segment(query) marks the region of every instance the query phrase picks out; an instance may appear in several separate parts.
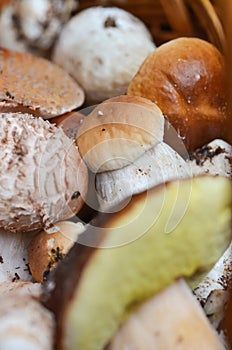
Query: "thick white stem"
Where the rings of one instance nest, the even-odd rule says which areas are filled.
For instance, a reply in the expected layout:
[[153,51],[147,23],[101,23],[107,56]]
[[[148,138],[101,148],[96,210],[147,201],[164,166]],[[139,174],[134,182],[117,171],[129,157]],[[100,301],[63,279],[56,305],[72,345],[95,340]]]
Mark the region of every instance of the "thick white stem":
[[115,205],[134,194],[145,191],[152,187],[170,180],[182,178],[190,176],[191,167],[184,160],[181,156],[165,143],[161,142],[144,154],[130,165],[117,170],[96,174],[96,190],[99,197],[99,201],[102,207]]

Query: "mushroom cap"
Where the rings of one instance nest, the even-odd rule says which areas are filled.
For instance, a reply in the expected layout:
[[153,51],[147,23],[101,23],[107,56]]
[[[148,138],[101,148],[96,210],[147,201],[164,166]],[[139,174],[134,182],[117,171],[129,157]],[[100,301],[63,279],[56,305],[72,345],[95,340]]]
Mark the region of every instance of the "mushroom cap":
[[206,144],[216,138],[223,138],[226,127],[226,111],[224,59],[221,53],[209,42],[196,38],[179,38],[170,41],[162,45],[147,57],[130,83],[128,87],[127,94],[132,95],[142,96],[151,100],[159,106],[167,119],[170,123],[177,131],[189,152]]
[[0,45],[4,47],[18,51],[27,51],[38,55],[45,54],[52,45],[60,32],[63,25],[67,22],[71,15],[72,10],[76,7],[78,1],[72,0],[68,0],[64,1],[60,0],[38,0],[34,1],[22,0],[1,1],[5,3],[0,14]]
[[28,53],[22,53],[11,51],[6,49],[0,48],[0,111],[7,112],[20,111],[38,115],[44,118],[49,118],[66,113],[80,106],[84,100],[84,94],[83,90],[69,75],[69,74],[55,64],[43,58],[36,57]]
[[77,148],[72,141],[64,134],[63,130],[40,118],[34,117],[28,114],[4,113],[0,113],[0,141],[2,146],[0,152],[0,227],[10,231],[27,231],[47,227],[56,222],[74,216],[82,206],[87,192],[88,182],[88,171],[86,166],[80,156]]
[[84,231],[84,225],[80,222],[76,223],[69,221],[63,221],[56,224],[55,227],[50,230],[44,230],[35,236],[30,243],[28,250],[28,261],[31,273],[35,281],[42,283],[46,279],[48,274],[52,269],[56,267],[59,262],[63,260],[64,256],[66,255],[77,239],[79,234]]
[[70,20],[64,27],[54,47],[53,60],[64,68],[79,82],[86,92],[86,99],[88,104],[93,104],[104,100],[111,97],[125,93],[127,87],[130,81],[147,55],[155,49],[151,34],[141,20],[122,9],[114,7],[106,7],[96,6],[81,11]]
[[122,95],[105,101],[97,106],[83,121],[78,130],[77,137],[77,143],[81,155],[90,169],[94,172],[100,172],[118,169],[130,164],[148,150],[163,140],[164,128],[164,118],[162,112],[155,104],[148,100],[140,97],[133,97]]

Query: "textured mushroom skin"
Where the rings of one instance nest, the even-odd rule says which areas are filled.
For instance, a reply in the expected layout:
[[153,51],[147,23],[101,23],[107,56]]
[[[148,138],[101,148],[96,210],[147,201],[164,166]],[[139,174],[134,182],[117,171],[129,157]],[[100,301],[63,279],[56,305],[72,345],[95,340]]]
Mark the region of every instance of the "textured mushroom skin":
[[40,228],[48,227],[53,223],[66,218],[73,216],[82,205],[87,189],[87,168],[81,159],[76,146],[64,133],[61,128],[57,128],[48,122],[27,114],[22,115],[18,114],[2,114],[0,116],[0,141],[1,145],[0,158],[0,227],[12,231],[27,231]]
[[36,57],[28,53],[23,53],[11,51],[0,47],[0,108],[1,112],[21,111],[25,113],[25,109],[29,109],[29,113],[41,116],[46,119],[60,115],[73,110],[81,105],[84,100],[84,93],[82,88],[70,77],[68,73],[53,63],[43,58]]

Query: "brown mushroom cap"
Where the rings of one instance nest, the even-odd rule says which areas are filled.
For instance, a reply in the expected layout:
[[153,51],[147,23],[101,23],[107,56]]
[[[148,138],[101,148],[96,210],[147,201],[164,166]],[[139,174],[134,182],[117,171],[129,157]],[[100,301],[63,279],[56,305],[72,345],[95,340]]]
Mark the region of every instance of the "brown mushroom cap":
[[57,223],[53,229],[46,231],[47,230],[42,231],[34,237],[30,243],[28,250],[28,261],[31,273],[35,281],[42,283],[46,278],[49,272],[61,261],[71,248],[78,237],[78,235],[84,231],[84,226],[81,222],[77,223],[69,221],[64,221]]
[[162,45],[151,54],[143,63],[135,76],[130,83],[127,91],[128,95],[136,95],[145,97],[156,103],[180,136],[188,150],[191,151],[206,144],[216,138],[223,138],[225,133],[226,109],[226,105],[224,79],[224,59],[221,53],[211,44],[203,40],[196,38],[178,38]]
[[36,57],[28,53],[22,53],[11,51],[6,49],[0,48],[0,112],[7,112],[20,111],[42,116],[44,118],[49,118],[69,112],[82,105],[84,101],[84,93],[82,88],[72,79],[68,73],[53,63],[43,58]]
[[99,172],[118,169],[129,164],[148,150],[163,140],[164,128],[164,118],[162,113],[158,106],[147,99],[140,97],[133,97],[122,95],[107,100],[97,106],[83,121],[78,130],[77,137],[77,143],[81,155],[90,169],[94,172]]

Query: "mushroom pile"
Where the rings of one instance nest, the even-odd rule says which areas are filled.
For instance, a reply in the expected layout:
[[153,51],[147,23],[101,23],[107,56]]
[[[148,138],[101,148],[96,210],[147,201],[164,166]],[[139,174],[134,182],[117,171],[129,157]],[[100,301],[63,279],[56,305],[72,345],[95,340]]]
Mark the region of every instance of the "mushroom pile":
[[[0,348],[31,350],[117,350],[155,348],[159,350],[196,349],[222,350],[226,347],[221,327],[228,296],[227,289],[231,279],[231,167],[232,149],[228,135],[228,119],[226,97],[224,89],[224,57],[212,44],[196,38],[179,38],[157,47],[144,23],[120,8],[96,6],[73,14],[77,1],[7,1],[0,14],[0,127],[0,296]],[[7,43],[6,30],[10,33]]]
[[[62,258],[76,238],[77,234],[83,231],[84,227],[82,223],[76,223],[67,221],[78,213],[84,205],[88,189],[88,169],[81,157],[73,139],[68,137],[62,128],[50,122],[48,118],[75,113],[71,112],[83,103],[84,93],[81,87],[64,71],[54,64],[42,58],[35,57],[28,53],[19,53],[0,48],[0,161],[0,281],[1,297],[4,301],[1,305],[0,315],[2,326],[0,333],[0,347],[13,349],[17,346],[22,349],[50,349],[54,331],[54,317],[39,301],[42,293],[40,279],[36,278],[41,272],[40,262],[46,254],[44,245],[41,253],[39,247],[33,255],[33,242],[41,232],[61,232],[57,243],[52,234],[48,238],[48,246],[53,253],[53,264],[48,260],[43,272],[54,267]],[[75,234],[71,241],[70,226]],[[35,328],[30,328],[33,322]]]

